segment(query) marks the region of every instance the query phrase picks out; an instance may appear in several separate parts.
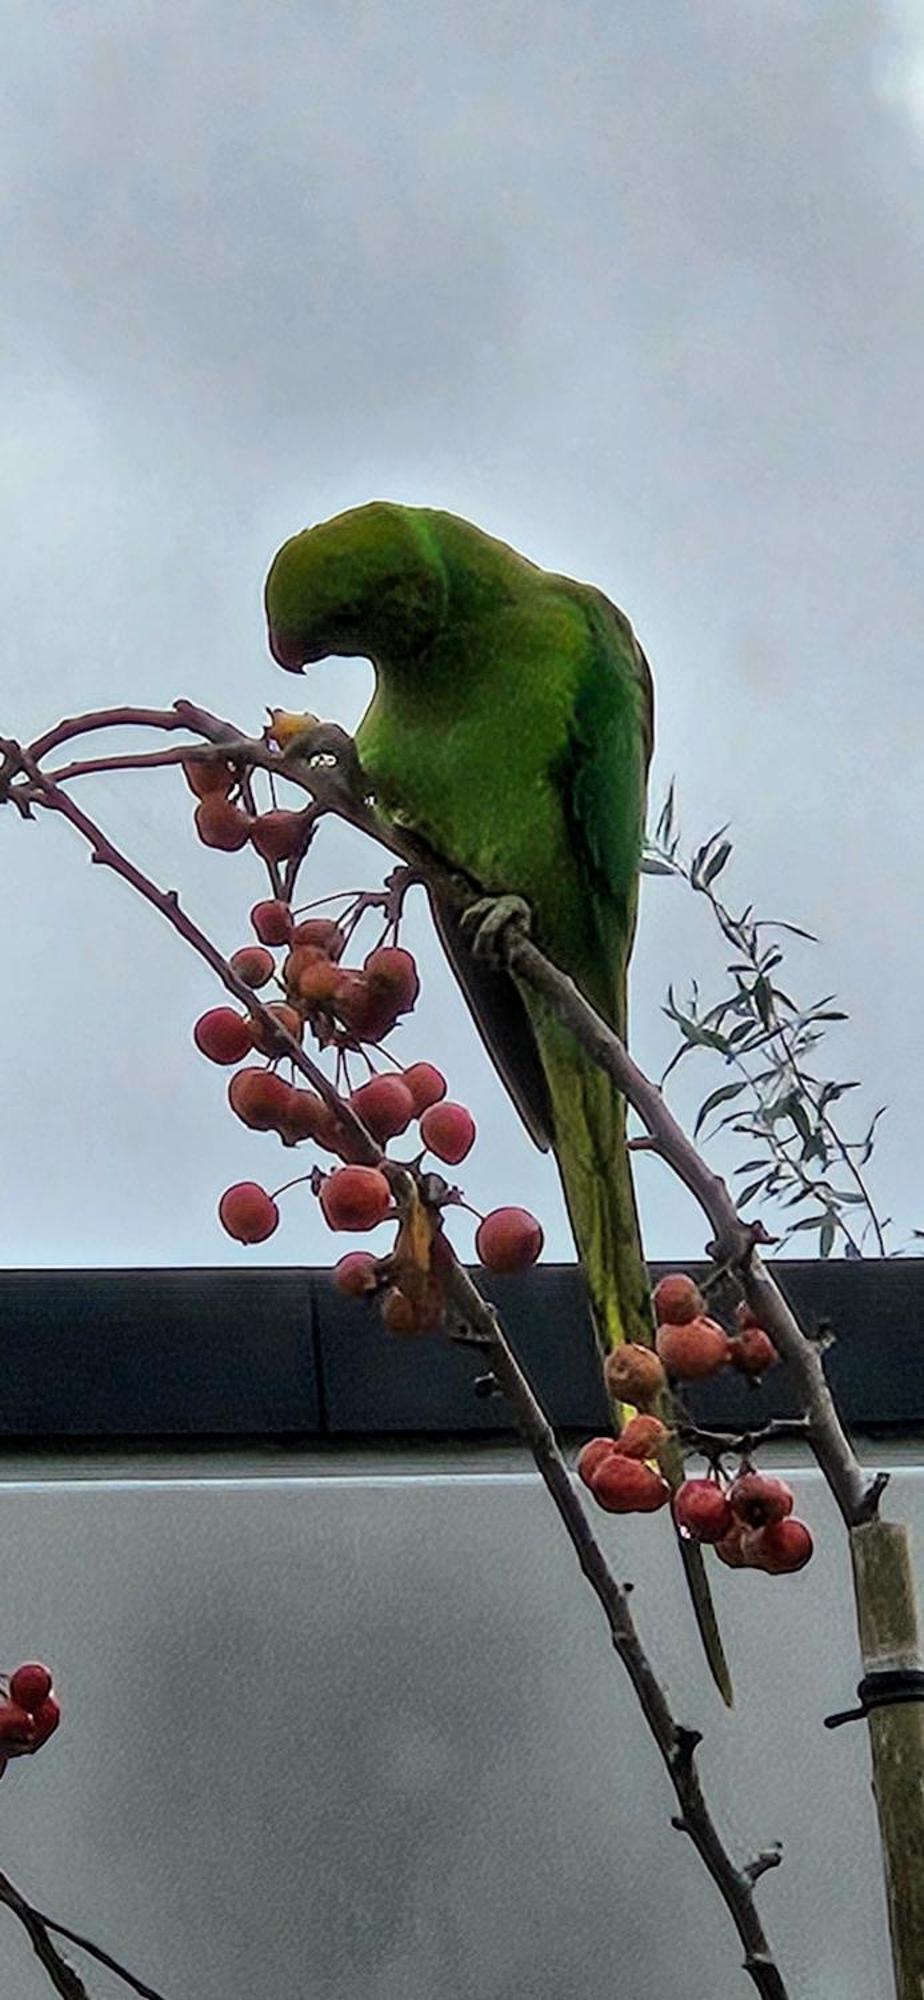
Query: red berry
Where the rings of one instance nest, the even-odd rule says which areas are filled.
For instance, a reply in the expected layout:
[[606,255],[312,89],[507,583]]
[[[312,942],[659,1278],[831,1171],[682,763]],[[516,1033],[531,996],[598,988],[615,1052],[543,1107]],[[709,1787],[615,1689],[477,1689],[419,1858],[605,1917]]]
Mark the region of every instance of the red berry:
[[645,1461],[655,1456],[659,1446],[668,1435],[667,1427],[659,1418],[648,1414],[639,1414],[630,1419],[614,1441],[614,1448],[619,1454]]
[[745,1472],[736,1477],[729,1489],[729,1499],[733,1514],[749,1527],[754,1528],[780,1521],[792,1512],[794,1497],[792,1491],[784,1481],[755,1472]]
[[656,1333],[657,1351],[669,1375],[688,1380],[706,1378],[718,1372],[729,1361],[731,1344],[723,1328],[711,1318],[701,1315],[684,1324],[659,1326]]
[[283,967],[283,975],[288,992],[310,1011],[317,1009],[331,1010],[343,977],[338,965],[316,946],[301,946],[289,953]]
[[330,1150],[337,1151],[338,1146],[332,1142],[341,1136],[335,1115],[324,1099],[316,1091],[291,1087],[284,1122],[285,1136],[294,1141],[310,1139]]
[[270,951],[262,946],[244,946],[232,954],[230,963],[240,979],[250,988],[257,989],[265,985],[275,971],[275,962]]
[[233,1185],[224,1192],[218,1206],[219,1219],[227,1233],[240,1242],[252,1244],[266,1240],[275,1230],[279,1222],[279,1212],[276,1202],[256,1183],[242,1182]]
[[339,960],[346,945],[346,937],[336,922],[328,918],[310,918],[296,924],[291,934],[291,946],[309,945],[319,948],[331,959]]
[[290,857],[298,846],[302,835],[303,813],[282,809],[275,809],[260,815],[250,823],[249,836],[254,849],[263,858],[269,860],[281,860]]
[[434,1065],[426,1062],[420,1062],[403,1071],[402,1080],[409,1091],[413,1100],[415,1116],[419,1116],[432,1105],[445,1098],[447,1089],[446,1079]]
[[375,1076],[351,1094],[349,1103],[374,1138],[381,1144],[406,1131],[414,1115],[413,1100],[402,1079],[396,1075]]
[[278,946],[288,942],[293,928],[293,919],[288,905],[280,899],[266,899],[254,905],[250,913],[250,919],[257,936],[263,945]]
[[405,1013],[412,1009],[419,993],[419,979],[413,955],[399,946],[380,947],[368,955],[364,962],[363,971],[372,991],[387,992],[396,1013]]
[[771,1522],[753,1533],[745,1532],[742,1538],[751,1565],[775,1574],[795,1572],[805,1566],[813,1554],[813,1541],[809,1529],[802,1521],[791,1517]]
[[339,1289],[349,1296],[354,1297],[364,1296],[377,1289],[379,1281],[379,1263],[369,1252],[353,1251],[341,1258],[334,1268],[334,1280]]
[[543,1248],[544,1238],[541,1225],[527,1210],[517,1207],[504,1207],[493,1211],[483,1218],[476,1233],[475,1248],[478,1259],[487,1268],[496,1272],[517,1272],[527,1269],[536,1262]]
[[733,1518],[732,1525],[725,1535],[714,1544],[715,1552],[718,1557],[727,1567],[747,1567],[752,1565],[744,1545],[744,1532],[741,1523]]
[[591,1487],[594,1474],[601,1464],[613,1453],[616,1441],[611,1437],[598,1437],[590,1440],[581,1448],[576,1463],[576,1472],[586,1486]]
[[421,1136],[426,1147],[445,1163],[456,1165],[465,1158],[473,1146],[476,1135],[475,1123],[470,1113],[463,1105],[444,1100],[430,1106],[424,1113],[420,1122]]
[[261,1131],[280,1130],[284,1127],[292,1110],[293,1088],[272,1070],[256,1068],[247,1068],[237,1072],[229,1082],[228,1097],[231,1110],[251,1129]]
[[341,972],[334,996],[333,1011],[357,1041],[378,1044],[394,1029],[399,1011],[389,990],[372,987],[363,973],[349,969]]
[[35,1748],[40,1747],[56,1729],[60,1721],[61,1712],[59,1703],[53,1694],[49,1694],[38,1706],[33,1713],[33,1743]]
[[[270,1002],[267,1008],[268,1013],[300,1044],[303,1036],[303,1022],[296,1009],[285,1003]],[[261,1020],[252,1019],[250,1025],[251,1046],[257,1051],[271,1057],[278,1056],[281,1052],[278,1042]]]
[[670,1488],[661,1475],[640,1461],[614,1453],[603,1460],[591,1478],[591,1492],[604,1510],[617,1513],[654,1511],[666,1504],[670,1497]]
[[15,1670],[10,1679],[10,1693],[12,1701],[32,1713],[50,1692],[52,1685],[52,1674],[46,1666],[38,1662],[23,1664]]
[[252,823],[250,818],[221,794],[210,794],[199,803],[194,818],[199,839],[207,846],[225,851],[237,851],[247,843]]
[[33,1736],[33,1721],[26,1709],[13,1699],[12,1701],[0,1702],[0,1744],[8,1754],[15,1746],[32,1744]]
[[376,1169],[363,1166],[346,1166],[336,1170],[326,1178],[321,1189],[320,1202],[326,1220],[332,1229],[371,1230],[383,1220],[391,1206],[391,1192],[385,1176]]
[[201,1053],[214,1062],[224,1065],[237,1063],[251,1050],[251,1021],[228,1007],[217,1007],[207,1011],[196,1023],[193,1030],[194,1042]]
[[726,1537],[733,1524],[734,1516],[727,1496],[715,1479],[687,1479],[674,1495],[673,1510],[676,1523],[694,1539],[708,1543],[718,1543]]
[[626,1343],[619,1346],[608,1355],[604,1365],[604,1375],[607,1388],[611,1397],[643,1409],[656,1400],[666,1385],[665,1371],[659,1356],[654,1350],[639,1343]]
[[702,1293],[690,1277],[680,1272],[664,1276],[657,1284],[652,1295],[652,1300],[657,1322],[675,1325],[688,1323],[704,1312],[705,1304]]
[[780,1359],[777,1349],[767,1333],[757,1326],[748,1326],[731,1343],[730,1359],[732,1366],[747,1376],[756,1377],[761,1375]]
[[213,794],[227,795],[235,780],[235,773],[232,767],[222,762],[199,760],[183,760],[181,767],[189,788],[200,801]]

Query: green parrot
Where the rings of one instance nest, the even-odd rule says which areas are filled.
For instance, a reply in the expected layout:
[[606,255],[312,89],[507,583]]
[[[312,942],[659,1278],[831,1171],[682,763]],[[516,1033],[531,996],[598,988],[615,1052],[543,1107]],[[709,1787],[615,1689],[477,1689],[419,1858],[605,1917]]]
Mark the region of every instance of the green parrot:
[[[530,907],[532,938],[624,1039],[627,1025],[627,968],[635,929],[648,771],[654,741],[651,671],[627,617],[596,588],[543,570],[499,540],[449,512],[375,500],[288,539],[272,561],[264,591],[271,653],[292,672],[328,655],[367,656],[375,669],[375,692],[354,740],[379,809],[493,897],[517,896]],[[474,950],[456,916],[431,895],[436,926],[483,1040],[534,1142],[554,1151],[602,1352],[626,1341],[653,1342],[652,1310],[626,1142],[624,1099],[541,998]],[[715,1680],[730,1702],[729,1680],[698,1544],[680,1542],[696,1613]]]

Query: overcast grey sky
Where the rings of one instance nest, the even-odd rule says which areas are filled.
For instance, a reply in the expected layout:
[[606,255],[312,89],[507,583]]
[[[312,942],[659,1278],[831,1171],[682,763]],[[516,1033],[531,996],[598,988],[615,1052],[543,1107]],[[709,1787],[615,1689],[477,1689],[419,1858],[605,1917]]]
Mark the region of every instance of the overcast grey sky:
[[[823,943],[793,951],[788,987],[807,999],[836,988],[852,1021],[831,1031],[829,1074],[863,1078],[857,1120],[888,1100],[872,1180],[905,1235],[924,1220],[920,987],[924,424],[924,7],[920,0],[647,0],[447,0],[156,0],[7,0],[0,122],[2,204],[3,733],[34,734],[66,713],[123,700],[160,705],[187,694],[259,728],[266,705],[301,698],[265,652],[261,582],[277,544],[304,524],[375,496],[444,507],[468,516],[545,565],[593,580],[628,610],[652,659],[658,700],[654,803],[676,772],[683,824],[692,838],[729,819],[737,853],[726,877],[732,902],[804,923]],[[231,1118],[220,1073],[192,1050],[192,1020],[222,996],[205,968],[52,818],[25,826],[8,813],[0,821],[6,942],[2,1262],[7,1265],[314,1263],[340,1252],[303,1191],[286,1197],[283,1228],[264,1246],[246,1251],[220,1233],[214,1204],[231,1180],[283,1181],[295,1156]],[[464,1173],[473,1202],[523,1201],[543,1218],[551,1255],[571,1255],[554,1171],[520,1133],[417,910],[410,931],[425,966],[424,1002],[395,1048],[441,1061],[484,1134]],[[182,779],[161,773],[87,782],[84,802],[230,951],[245,940],[261,864],[198,846]],[[718,974],[723,960],[697,902],[682,885],[647,879],[632,978],[633,1050],[657,1071],[674,1045],[660,1009],[667,980]],[[641,1161],[638,1185],[650,1255],[694,1256],[707,1232],[657,1162]],[[359,661],[325,663],[305,685],[305,706],[355,724],[372,674]],[[355,837],[329,829],[318,844],[314,892],[378,880],[380,859]],[[722,1075],[702,1067],[672,1098],[684,1112]]]

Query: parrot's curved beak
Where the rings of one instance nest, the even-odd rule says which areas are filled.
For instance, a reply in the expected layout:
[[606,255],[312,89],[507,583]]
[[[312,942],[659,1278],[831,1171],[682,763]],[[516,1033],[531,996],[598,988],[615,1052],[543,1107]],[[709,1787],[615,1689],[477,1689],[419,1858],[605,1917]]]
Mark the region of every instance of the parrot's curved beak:
[[269,649],[276,662],[287,671],[303,673],[307,657],[301,644],[294,639],[288,638],[271,625],[268,629],[268,639]]

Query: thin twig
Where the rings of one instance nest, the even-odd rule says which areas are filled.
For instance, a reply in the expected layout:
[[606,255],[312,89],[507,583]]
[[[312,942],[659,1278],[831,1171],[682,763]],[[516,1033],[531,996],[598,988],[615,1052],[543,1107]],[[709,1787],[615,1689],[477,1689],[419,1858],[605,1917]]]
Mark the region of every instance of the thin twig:
[[0,1899],[22,1923],[30,1938],[37,1956],[47,1972],[55,1990],[67,2000],[89,2000],[88,1990],[80,1977],[57,1951],[48,1933],[54,1931],[84,1949],[99,1962],[114,1972],[144,2000],[165,2000],[161,1993],[135,1975],[119,1961],[85,1936],[72,1930],[36,1909],[14,1886],[7,1875],[0,1870]]

